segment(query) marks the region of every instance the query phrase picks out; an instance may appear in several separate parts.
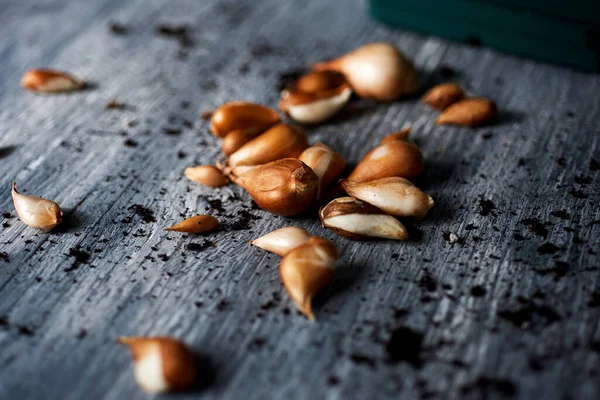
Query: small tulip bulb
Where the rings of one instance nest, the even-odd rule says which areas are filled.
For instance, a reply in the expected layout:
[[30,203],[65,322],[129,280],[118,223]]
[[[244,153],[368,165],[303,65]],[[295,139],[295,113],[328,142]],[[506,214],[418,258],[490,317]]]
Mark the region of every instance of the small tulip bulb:
[[308,241],[311,236],[305,229],[298,227],[290,226],[271,232],[252,241],[251,244],[258,247],[281,256],[285,256],[290,251]]
[[20,194],[16,188],[17,184],[13,182],[11,192],[16,212],[22,222],[31,227],[40,229],[45,232],[49,232],[55,227],[62,222],[63,213],[60,207],[56,202],[39,197]]
[[338,256],[337,250],[334,244],[329,240],[319,237],[313,236],[306,243],[295,248],[285,255],[280,264],[280,273],[282,281],[291,298],[299,310],[303,313],[311,320],[315,319],[311,306],[312,298],[326,285],[330,282],[334,275],[335,271],[335,266]]
[[139,386],[148,393],[157,394],[172,391],[182,391],[193,387],[197,380],[198,376],[195,357],[192,351],[184,344],[178,340],[170,337],[120,337],[118,342],[129,347],[134,361],[134,372],[136,380]]

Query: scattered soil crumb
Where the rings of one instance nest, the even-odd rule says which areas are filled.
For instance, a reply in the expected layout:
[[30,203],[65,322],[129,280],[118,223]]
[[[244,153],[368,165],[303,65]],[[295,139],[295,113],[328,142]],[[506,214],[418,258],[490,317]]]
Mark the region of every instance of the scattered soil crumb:
[[[126,209],[134,214],[132,215],[138,215],[142,220],[145,223],[157,222],[157,221],[152,210],[140,204],[135,204],[131,206]],[[126,223],[131,223],[132,219],[132,216],[129,216],[121,220],[121,222]]]
[[374,359],[365,355],[354,353],[349,356],[349,357],[351,361],[357,364],[362,365],[368,366],[370,368],[375,369],[376,367],[376,363]]
[[479,200],[478,207],[478,213],[483,216],[487,216],[489,215],[496,216],[495,210],[496,208],[495,204],[490,200],[484,199],[483,198]]
[[211,110],[204,110],[201,114],[201,119],[205,120],[206,121],[211,119],[213,111]]
[[125,103],[123,103],[115,99],[113,99],[105,105],[105,109],[116,109],[121,110],[125,108],[126,107]]
[[521,220],[519,223],[527,226],[529,231],[535,233],[535,234],[544,238],[547,238],[548,234],[548,230],[546,229],[545,225],[536,218],[528,218]]
[[391,363],[397,363],[401,361],[404,361],[418,368],[422,366],[423,362],[421,358],[421,353],[423,349],[423,334],[407,327],[399,327],[392,331],[390,338],[386,343],[387,361]]
[[190,31],[189,26],[185,25],[173,25],[161,24],[156,27],[156,32],[160,35],[177,41],[181,48],[189,48],[194,47],[195,41],[191,35]]
[[119,23],[115,22],[113,22],[109,24],[109,29],[112,34],[117,35],[125,35],[129,33],[129,29],[126,25]]
[[547,242],[537,248],[537,252],[540,254],[553,254],[557,252],[557,251],[561,249],[557,246],[551,243]]

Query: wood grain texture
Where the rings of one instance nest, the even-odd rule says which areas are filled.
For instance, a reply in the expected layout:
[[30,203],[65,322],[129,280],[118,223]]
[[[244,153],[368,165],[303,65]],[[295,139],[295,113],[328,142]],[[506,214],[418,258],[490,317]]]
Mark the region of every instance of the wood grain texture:
[[[459,398],[588,399],[599,398],[600,326],[600,194],[600,77],[382,27],[367,19],[364,1],[205,1],[113,0],[86,2],[49,0],[40,5],[4,0],[0,18],[0,205],[0,247],[0,399],[135,399],[148,397],[135,386],[129,353],[114,341],[120,335],[175,335],[205,355],[206,385],[199,392],[172,398],[239,399]],[[279,75],[350,50],[364,43],[382,40],[398,44],[421,70],[423,89],[447,80],[458,82],[471,94],[496,100],[502,115],[496,124],[476,129],[434,126],[437,113],[413,98],[391,104],[354,101],[335,120],[310,130],[310,142],[324,141],[353,164],[387,134],[409,123],[428,164],[417,184],[437,200],[427,220],[413,226],[407,242],[353,242],[322,229],[315,215],[286,220],[253,208],[248,196],[237,187],[205,188],[187,181],[182,173],[186,166],[213,162],[220,146],[198,114],[230,100],[248,100],[276,106]],[[278,278],[278,257],[252,247],[246,241],[292,223],[335,241],[341,255],[338,274],[316,303],[317,324],[297,315]],[[65,210],[65,224],[51,234],[41,234],[17,221],[9,192],[13,179],[22,191],[56,200]],[[95,84],[91,89],[75,94],[37,95],[19,89],[18,81],[25,70],[37,67],[61,68]],[[222,230],[197,238],[161,230],[186,216],[211,212],[222,222]],[[190,41],[156,34],[156,26],[188,24]],[[135,203],[151,210],[156,223],[135,213]],[[104,110],[113,98],[128,104],[124,110]],[[112,34],[110,24],[116,22],[126,26],[126,34]],[[461,239],[449,244],[449,232]]]

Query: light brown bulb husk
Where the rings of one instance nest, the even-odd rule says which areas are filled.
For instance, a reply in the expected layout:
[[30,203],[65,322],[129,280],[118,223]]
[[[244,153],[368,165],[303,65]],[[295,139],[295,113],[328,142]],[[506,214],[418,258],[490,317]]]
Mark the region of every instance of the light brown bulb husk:
[[468,98],[455,103],[447,108],[440,114],[436,120],[436,125],[445,124],[450,124],[475,127],[485,124],[494,120],[498,117],[498,110],[496,104],[491,100],[483,98]]
[[230,156],[227,162],[229,166],[233,167],[245,165],[259,165],[285,158],[297,158],[308,146],[308,140],[305,131],[299,127],[281,123],[274,126],[248,142]]
[[24,195],[19,193],[16,188],[17,184],[13,181],[11,192],[15,209],[18,216],[22,222],[31,227],[40,229],[46,232],[50,232],[55,227],[61,223],[63,214],[59,205],[55,202],[50,200],[35,196]]
[[280,118],[276,111],[268,107],[250,102],[237,101],[227,103],[217,108],[213,113],[211,117],[210,130],[216,136],[222,138],[226,137],[229,133],[235,130],[239,130],[256,129],[260,131],[265,130],[279,122]]
[[215,229],[218,225],[218,220],[214,217],[210,215],[197,215],[186,219],[170,227],[163,229],[169,231],[173,231],[187,233],[191,233],[195,234],[207,232]]
[[343,75],[334,71],[321,71],[317,72],[312,72],[303,76],[294,84],[282,91],[279,106],[281,110],[297,122],[304,124],[317,124],[323,122],[339,112],[350,99],[352,92]]
[[424,160],[420,149],[414,144],[401,140],[393,140],[380,145],[369,152],[359,163],[346,179],[357,182],[364,182],[387,177],[398,176],[406,178],[413,178],[418,176],[422,173],[424,166]]
[[411,126],[406,126],[400,130],[386,136],[381,140],[380,145],[393,141],[401,140],[402,141],[407,141],[409,137],[411,130]]
[[170,391],[181,391],[192,388],[197,383],[198,375],[195,355],[185,344],[174,338],[168,337],[120,337],[118,342],[129,347],[134,361],[134,370],[136,381],[142,389],[150,393],[162,393]]
[[378,208],[365,202],[352,197],[342,197],[333,200],[325,206],[321,208],[319,214],[321,222],[323,226],[342,236],[354,239],[377,238],[381,238],[397,240],[402,240],[408,237],[407,231],[403,224],[393,217],[388,215]]
[[306,315],[311,321],[315,319],[311,305],[312,298],[325,286],[330,282],[334,275],[335,271],[335,266],[338,256],[337,250],[334,244],[329,240],[319,237],[313,236],[306,243],[295,248],[285,255],[280,264],[280,274],[282,281],[292,300],[300,311]]
[[26,89],[37,92],[54,93],[72,91],[81,89],[85,87],[86,83],[74,77],[66,72],[48,69],[33,69],[24,74],[21,80],[21,86]]
[[342,182],[342,186],[350,196],[357,198],[379,208],[388,214],[399,217],[406,217],[410,216],[420,219],[424,217],[434,204],[433,199],[426,193],[422,191],[407,179],[399,177],[389,177],[361,183],[348,180]]
[[319,178],[319,185],[318,198],[321,198],[321,192],[327,188],[332,182],[342,174],[345,168],[345,161],[340,154],[324,144],[320,142],[304,150],[298,159],[303,162],[311,168]]
[[407,58],[394,46],[387,43],[371,43],[358,48],[334,60],[319,63],[313,66],[316,71],[331,70],[342,73],[352,88],[360,97],[369,98],[383,102],[393,101],[403,96],[410,95],[416,91],[418,84],[417,72],[412,62]]
[[424,103],[435,109],[442,110],[459,101],[465,98],[465,94],[461,87],[453,83],[446,83],[435,86],[425,93],[421,100]]
[[233,181],[246,190],[258,205],[266,211],[282,216],[293,216],[301,213],[310,207],[315,201],[318,189],[319,180],[315,173],[305,164],[296,159],[287,158],[258,166],[239,176],[232,176]]
[[210,165],[201,166],[189,167],[185,169],[184,173],[187,178],[192,181],[206,186],[213,187],[219,187],[227,184],[229,181],[222,171],[214,166]]
[[290,251],[306,242],[310,239],[310,234],[305,229],[298,227],[290,226],[271,232],[252,241],[251,244],[258,247],[281,256],[285,256]]

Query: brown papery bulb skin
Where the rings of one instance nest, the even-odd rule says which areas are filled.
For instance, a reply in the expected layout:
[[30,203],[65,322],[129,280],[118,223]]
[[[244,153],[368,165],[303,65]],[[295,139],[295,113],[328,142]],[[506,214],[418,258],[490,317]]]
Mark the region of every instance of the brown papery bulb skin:
[[248,165],[259,165],[285,158],[294,158],[299,156],[308,146],[308,140],[305,132],[301,127],[281,123],[274,126],[248,142],[231,155],[227,162],[230,167],[234,167]]
[[257,129],[260,131],[267,129],[271,126],[279,122],[280,118],[276,111],[268,107],[254,103],[237,101],[227,103],[221,106],[214,111],[211,118],[210,129],[215,136],[222,138],[226,137],[229,133],[235,130]]
[[311,320],[315,319],[311,306],[312,298],[325,286],[330,282],[335,273],[335,264],[338,257],[338,253],[334,244],[329,240],[319,237],[314,236],[306,243],[290,251],[282,260],[280,266],[280,273],[282,281],[290,296],[300,311],[303,313]]
[[345,168],[345,161],[340,154],[324,144],[319,142],[303,151],[298,159],[310,167],[316,174],[319,178],[319,198],[322,191],[326,188],[338,177],[342,174]]
[[318,189],[319,179],[315,173],[304,163],[294,158],[286,158],[258,166],[237,177],[232,177],[233,181],[246,190],[257,204],[266,211],[282,216],[293,216],[301,213],[310,207],[315,201]]
[[391,102],[403,96],[410,95],[416,91],[418,83],[418,78],[416,70],[412,62],[408,59],[393,45],[386,43],[371,43],[358,48],[334,60],[318,63],[313,67],[315,71],[331,70],[343,73],[351,87],[360,97],[369,98],[382,102]]
[[413,178],[418,176],[423,172],[424,164],[424,160],[420,149],[414,144],[401,140],[393,140],[380,145],[369,152],[359,163],[348,177],[348,180],[356,182],[364,182],[387,177],[397,176],[407,178]]

